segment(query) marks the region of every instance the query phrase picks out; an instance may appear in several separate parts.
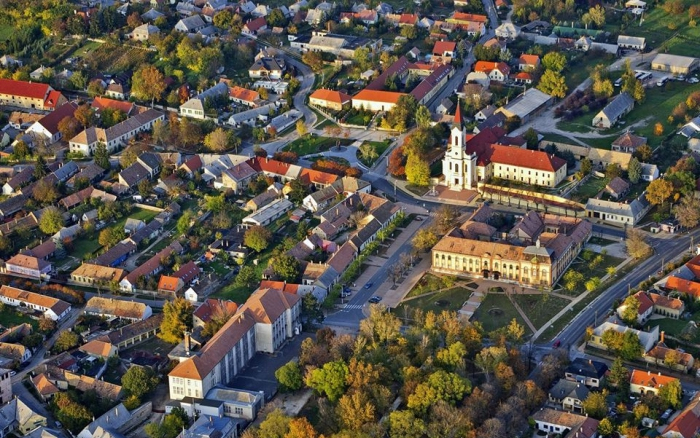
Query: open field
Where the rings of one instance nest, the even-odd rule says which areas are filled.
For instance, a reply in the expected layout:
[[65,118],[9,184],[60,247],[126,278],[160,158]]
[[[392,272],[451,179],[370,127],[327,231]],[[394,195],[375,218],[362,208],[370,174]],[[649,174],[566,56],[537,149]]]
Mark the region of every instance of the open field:
[[336,138],[317,136],[304,136],[306,137],[296,139],[283,148],[284,151],[289,151],[297,153],[299,156],[303,156],[326,151],[336,146],[337,143],[346,146],[352,143],[354,140],[340,138]]
[[368,143],[372,145],[377,155],[377,157],[371,160],[367,160],[360,157],[360,153],[359,148],[357,154],[358,158],[365,166],[371,167],[382,154],[389,148],[390,142],[386,141],[380,141],[382,142],[374,141],[366,141],[362,144]]
[[474,321],[479,321],[486,332],[490,332],[505,326],[515,318],[525,329],[526,336],[531,331],[512,303],[505,294],[487,294],[471,320]]

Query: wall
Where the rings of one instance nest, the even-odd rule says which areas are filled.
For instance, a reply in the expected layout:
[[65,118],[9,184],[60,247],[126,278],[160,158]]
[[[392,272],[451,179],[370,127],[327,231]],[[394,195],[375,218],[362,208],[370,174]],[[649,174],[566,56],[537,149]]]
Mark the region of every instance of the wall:
[[148,402],[131,412],[132,415],[129,421],[126,422],[119,430],[120,433],[125,433],[135,428],[141,424],[149,418],[152,412],[152,402]]

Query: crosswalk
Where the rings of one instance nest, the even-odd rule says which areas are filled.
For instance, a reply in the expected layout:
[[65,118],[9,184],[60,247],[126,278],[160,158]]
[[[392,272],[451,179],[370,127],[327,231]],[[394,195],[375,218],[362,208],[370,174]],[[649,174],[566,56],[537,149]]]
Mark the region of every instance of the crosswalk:
[[347,305],[341,310],[344,311],[348,311],[356,309],[362,309],[363,307],[363,305],[359,304],[356,304],[352,305]]

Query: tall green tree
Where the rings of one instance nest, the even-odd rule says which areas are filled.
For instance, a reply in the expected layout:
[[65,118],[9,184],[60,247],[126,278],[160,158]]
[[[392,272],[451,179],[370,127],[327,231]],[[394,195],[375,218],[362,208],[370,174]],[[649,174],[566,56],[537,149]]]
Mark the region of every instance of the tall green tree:
[[416,154],[411,154],[408,158],[406,165],[406,178],[409,183],[419,187],[427,187],[430,183],[430,168],[426,160]]
[[159,382],[159,380],[154,371],[150,367],[132,366],[124,374],[121,379],[122,386],[128,395],[132,395],[139,399],[154,390]]
[[322,368],[317,368],[308,373],[306,379],[306,385],[314,390],[318,393],[326,396],[332,402],[338,401],[345,392],[347,387],[346,380],[348,373],[348,368],[344,361],[335,361],[324,364]]
[[629,180],[635,185],[640,180],[642,172],[642,167],[640,161],[636,157],[632,157],[629,162],[627,171]]
[[102,142],[98,142],[95,150],[94,155],[95,164],[106,170],[110,170],[111,168],[109,158],[109,154],[106,145]]
[[266,249],[269,245],[272,239],[272,234],[270,230],[265,227],[261,226],[253,226],[247,230],[244,234],[244,244],[255,251],[259,253]]
[[45,209],[39,221],[39,229],[44,233],[48,235],[54,234],[63,228],[64,222],[63,216],[60,210],[57,207],[51,206]]
[[273,259],[272,262],[273,271],[280,280],[292,283],[296,282],[301,273],[301,267],[299,261],[291,255],[287,254],[281,254]]
[[303,385],[303,377],[301,368],[298,362],[294,361],[290,361],[275,371],[275,376],[281,387],[282,391],[298,391]]

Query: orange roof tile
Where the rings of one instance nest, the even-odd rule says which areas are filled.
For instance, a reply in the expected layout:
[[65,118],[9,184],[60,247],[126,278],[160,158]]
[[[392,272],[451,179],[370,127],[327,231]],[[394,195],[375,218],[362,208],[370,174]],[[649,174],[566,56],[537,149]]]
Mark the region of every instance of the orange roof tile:
[[563,166],[566,165],[566,161],[562,159],[542,151],[536,151],[501,145],[492,145],[491,149],[491,153],[489,158],[491,162],[501,164],[510,165],[551,172],[555,172]]
[[454,52],[456,48],[456,42],[448,41],[437,41],[433,48],[433,54],[441,56],[444,52],[448,51],[450,52]]
[[344,93],[337,91],[325,89],[319,89],[310,95],[310,98],[315,99],[336,103],[343,105],[351,101],[352,97]]
[[662,436],[677,436],[674,434],[669,433],[674,432],[685,438],[695,437],[700,425],[700,393],[698,393],[688,404],[680,414],[673,419],[663,431]]
[[683,301],[677,298],[670,298],[659,294],[653,293],[648,293],[649,298],[653,302],[654,306],[663,307],[668,309],[679,310],[683,309],[684,305]]
[[161,275],[158,285],[158,290],[170,291],[173,292],[177,291],[179,284],[180,279],[176,277]]
[[241,308],[242,311],[250,311],[254,315],[256,322],[266,324],[273,324],[286,310],[290,309],[301,300],[301,296],[284,292],[278,289],[259,289],[252,294]]
[[30,292],[20,289],[4,285],[0,289],[0,295],[20,301],[33,304],[39,306],[50,309],[57,315],[63,314],[70,306],[70,304],[59,299],[36,293]]
[[636,369],[632,371],[630,379],[630,383],[649,388],[659,388],[666,385],[678,380],[677,378],[649,372],[650,371],[636,370]]
[[98,340],[92,340],[79,348],[80,351],[93,355],[103,357],[109,357],[112,351],[113,346],[111,343]]
[[693,258],[687,262],[685,266],[694,274],[695,278],[700,278],[700,255],[698,255]]
[[478,61],[474,66],[474,72],[480,72],[489,73],[494,70],[498,70],[506,75],[510,73],[510,69],[506,63],[500,62]]
[[488,17],[484,15],[458,12],[455,12],[451,18],[455,20],[466,21],[472,21],[481,23],[485,23],[488,19]]
[[670,276],[667,281],[664,287],[670,290],[676,290],[694,297],[700,297],[700,283],[683,279],[675,276]]
[[44,373],[42,373],[32,377],[32,382],[36,388],[39,393],[43,396],[54,394],[61,391],[48,379]]
[[248,102],[254,102],[260,99],[258,92],[241,87],[237,86],[229,88],[229,96],[232,98],[239,99]]
[[519,63],[522,64],[534,65],[538,65],[540,61],[539,55],[522,54],[519,59]]
[[353,100],[376,102],[395,104],[397,103],[400,97],[406,95],[405,93],[394,92],[364,89],[354,96]]
[[233,301],[209,298],[195,310],[194,315],[205,323],[211,319],[213,315],[219,312],[230,314],[235,314],[239,306]]
[[336,181],[340,177],[337,175],[328,173],[311,169],[303,168],[299,176],[300,179],[305,183],[316,183],[318,184],[329,185]]
[[258,289],[277,289],[287,293],[293,294],[297,294],[300,284],[293,284],[280,281],[262,280],[259,285]]
[[132,112],[135,106],[132,102],[117,100],[99,96],[94,98],[91,106],[97,110],[103,110],[109,108],[115,110],[119,110],[123,112],[128,115]]

